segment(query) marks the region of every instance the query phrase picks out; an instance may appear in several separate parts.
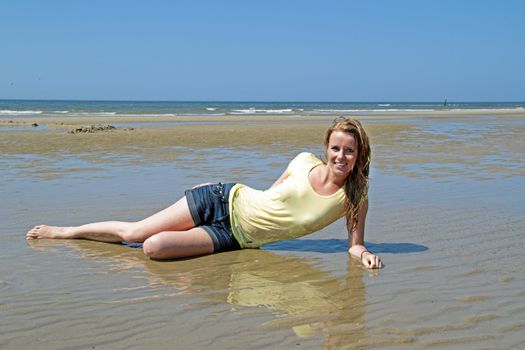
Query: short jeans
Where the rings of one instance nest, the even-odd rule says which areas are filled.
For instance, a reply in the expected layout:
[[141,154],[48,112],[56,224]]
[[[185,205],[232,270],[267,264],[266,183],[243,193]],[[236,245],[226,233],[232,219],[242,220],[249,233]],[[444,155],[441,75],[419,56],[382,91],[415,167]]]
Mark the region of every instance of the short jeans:
[[214,252],[236,250],[240,249],[240,245],[233,235],[231,228],[228,201],[230,190],[236,184],[232,183],[225,184],[219,183],[218,184],[206,185],[184,191],[185,193],[191,215],[196,226],[204,229],[212,239],[214,247]]

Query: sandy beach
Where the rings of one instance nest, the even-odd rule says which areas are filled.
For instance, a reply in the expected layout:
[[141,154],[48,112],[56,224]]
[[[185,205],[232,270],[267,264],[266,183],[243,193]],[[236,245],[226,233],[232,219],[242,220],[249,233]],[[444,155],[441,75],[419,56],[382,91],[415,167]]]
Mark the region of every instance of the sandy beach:
[[[187,187],[207,181],[237,181],[260,189],[269,187],[298,152],[307,151],[322,155],[323,133],[334,116],[251,116],[105,117],[81,118],[40,117],[0,117],[1,236],[4,242],[0,247],[0,348],[5,349],[207,349],[271,348],[276,349],[521,349],[525,347],[525,205],[525,112],[521,110],[482,110],[357,113],[371,137],[373,158],[366,246],[383,258],[385,269],[369,272],[348,255],[345,229],[342,220],[304,239],[271,244],[260,250],[245,250],[176,261],[160,262],[147,259],[139,248],[85,241],[25,240],[27,230],[40,223],[66,226],[111,219],[135,221],[167,206],[179,198]],[[115,125],[114,130],[91,133],[69,133],[76,128],[93,124]]]

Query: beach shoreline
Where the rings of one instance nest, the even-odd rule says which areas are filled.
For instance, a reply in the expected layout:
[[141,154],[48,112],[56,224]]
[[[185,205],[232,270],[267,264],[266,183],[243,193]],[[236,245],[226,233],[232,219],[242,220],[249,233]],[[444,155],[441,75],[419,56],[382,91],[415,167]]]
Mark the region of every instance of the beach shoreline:
[[405,110],[361,111],[326,114],[270,114],[217,115],[201,114],[152,115],[119,114],[99,116],[95,112],[91,113],[87,112],[82,116],[49,116],[44,113],[35,115],[27,114],[0,115],[0,125],[17,123],[21,124],[46,123],[53,125],[76,125],[86,123],[104,123],[119,122],[123,123],[140,122],[235,122],[287,121],[299,119],[303,121],[330,121],[339,116],[347,116],[359,119],[368,120],[397,119],[401,118],[440,117],[444,118],[474,116],[501,116],[521,118],[525,116],[525,108],[495,108],[491,109],[455,109],[433,110]]

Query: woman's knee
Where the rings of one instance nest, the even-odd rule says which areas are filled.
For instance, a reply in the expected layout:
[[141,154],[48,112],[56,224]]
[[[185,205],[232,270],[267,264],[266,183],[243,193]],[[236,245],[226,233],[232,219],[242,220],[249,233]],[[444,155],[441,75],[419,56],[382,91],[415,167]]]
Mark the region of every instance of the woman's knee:
[[213,242],[208,234],[203,229],[193,229],[188,231],[175,232],[171,231],[161,232],[146,239],[143,244],[143,251],[146,256],[155,259],[170,259],[197,256],[214,252]]
[[151,258],[158,259],[163,258],[162,253],[163,255],[163,249],[162,242],[160,238],[156,236],[153,236],[146,239],[143,244],[143,251],[145,255]]

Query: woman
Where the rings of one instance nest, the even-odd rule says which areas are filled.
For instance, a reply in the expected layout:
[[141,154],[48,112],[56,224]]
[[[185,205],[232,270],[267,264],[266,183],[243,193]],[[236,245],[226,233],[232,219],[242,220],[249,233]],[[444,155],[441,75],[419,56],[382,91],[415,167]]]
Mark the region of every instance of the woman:
[[292,160],[280,178],[266,191],[255,190],[241,184],[203,184],[186,191],[184,197],[171,206],[141,221],[135,222],[108,221],[73,227],[64,227],[37,225],[27,233],[26,239],[49,238],[74,239],[79,238],[107,242],[143,242],[144,253],[152,259],[169,259],[194,256],[243,248],[256,248],[266,243],[303,236],[321,229],[345,215],[349,237],[349,253],[360,260],[367,268],[380,268],[382,264],[380,258],[367,250],[364,245],[365,220],[368,208],[368,178],[370,162],[370,148],[368,138],[361,124],[356,120],[348,118],[338,118],[326,132],[324,145],[326,164],[310,153],[302,153]]

